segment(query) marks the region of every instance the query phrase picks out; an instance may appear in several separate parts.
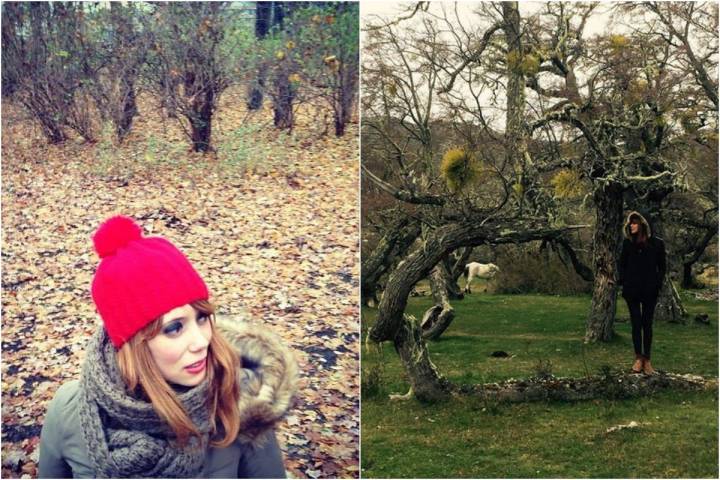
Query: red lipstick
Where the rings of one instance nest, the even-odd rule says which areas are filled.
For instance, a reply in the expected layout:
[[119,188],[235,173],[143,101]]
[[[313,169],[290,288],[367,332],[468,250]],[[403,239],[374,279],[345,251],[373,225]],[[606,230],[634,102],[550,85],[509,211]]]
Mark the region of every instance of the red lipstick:
[[205,370],[206,364],[206,358],[185,367],[185,371],[186,370],[192,374],[197,374]]

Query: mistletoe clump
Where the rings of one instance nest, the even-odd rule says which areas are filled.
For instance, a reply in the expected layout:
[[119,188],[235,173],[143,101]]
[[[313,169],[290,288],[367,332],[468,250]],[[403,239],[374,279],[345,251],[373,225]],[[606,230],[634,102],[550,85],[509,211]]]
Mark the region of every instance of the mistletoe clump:
[[522,74],[531,76],[538,73],[542,59],[540,55],[532,53],[521,55],[516,49],[507,54],[506,61],[507,59],[508,66],[511,71],[515,71]]
[[570,199],[582,196],[584,192],[584,188],[580,176],[576,171],[565,169],[560,171],[552,178],[551,183],[554,188],[554,193],[557,198],[565,198]]
[[461,148],[454,148],[447,151],[443,157],[440,170],[442,176],[446,181],[451,192],[456,192],[462,189],[475,176],[475,171],[472,164],[473,162],[472,155]]
[[617,51],[624,49],[630,45],[630,39],[624,35],[618,34],[614,34],[609,36],[609,41],[611,48]]

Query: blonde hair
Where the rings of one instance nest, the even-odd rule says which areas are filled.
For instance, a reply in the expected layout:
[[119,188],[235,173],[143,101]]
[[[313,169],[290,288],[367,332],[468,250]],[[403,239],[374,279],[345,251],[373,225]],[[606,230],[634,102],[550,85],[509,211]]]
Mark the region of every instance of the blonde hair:
[[[199,432],[178,399],[176,394],[160,372],[150,352],[147,342],[160,332],[162,325],[162,316],[149,324],[136,334],[116,352],[121,376],[131,391],[138,391],[150,401],[156,413],[166,421],[177,437],[177,442],[183,447],[191,436],[200,436]],[[206,300],[199,300],[189,304],[199,312],[209,316],[213,333],[208,348],[207,378],[209,387],[208,403],[211,425],[211,437],[219,431],[216,420],[220,421],[224,435],[221,439],[211,441],[211,445],[227,448],[236,438],[239,431],[240,416],[238,402],[240,394],[237,373],[240,366],[238,355],[224,338],[215,331],[214,307]]]

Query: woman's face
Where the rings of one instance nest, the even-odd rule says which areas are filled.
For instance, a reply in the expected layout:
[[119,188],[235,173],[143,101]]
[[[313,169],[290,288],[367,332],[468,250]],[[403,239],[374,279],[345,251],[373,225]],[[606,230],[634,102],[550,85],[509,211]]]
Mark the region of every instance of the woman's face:
[[163,316],[161,331],[147,343],[152,356],[165,380],[175,384],[192,387],[197,385],[205,378],[207,367],[207,358],[208,348],[212,335],[212,330],[209,317],[195,310],[191,305],[187,304],[172,310]]
[[639,228],[639,223],[636,219],[632,219],[630,223],[630,233],[633,234],[633,235],[638,233],[640,226]]

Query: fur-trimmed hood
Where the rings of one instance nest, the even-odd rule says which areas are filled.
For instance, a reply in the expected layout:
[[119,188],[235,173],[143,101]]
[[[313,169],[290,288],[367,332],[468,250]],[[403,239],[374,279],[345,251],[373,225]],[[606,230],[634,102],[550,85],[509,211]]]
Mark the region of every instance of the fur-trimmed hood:
[[626,218],[626,220],[623,229],[624,237],[631,240],[632,236],[630,232],[630,223],[632,218],[637,218],[644,227],[647,233],[647,237],[650,238],[652,235],[652,231],[648,222],[639,212],[635,211],[631,211]]
[[240,433],[238,439],[242,442],[255,444],[262,441],[265,433],[281,420],[292,405],[297,386],[298,369],[297,362],[291,350],[277,337],[265,327],[251,323],[240,317],[216,315],[216,328],[239,353],[241,362],[240,378]]

